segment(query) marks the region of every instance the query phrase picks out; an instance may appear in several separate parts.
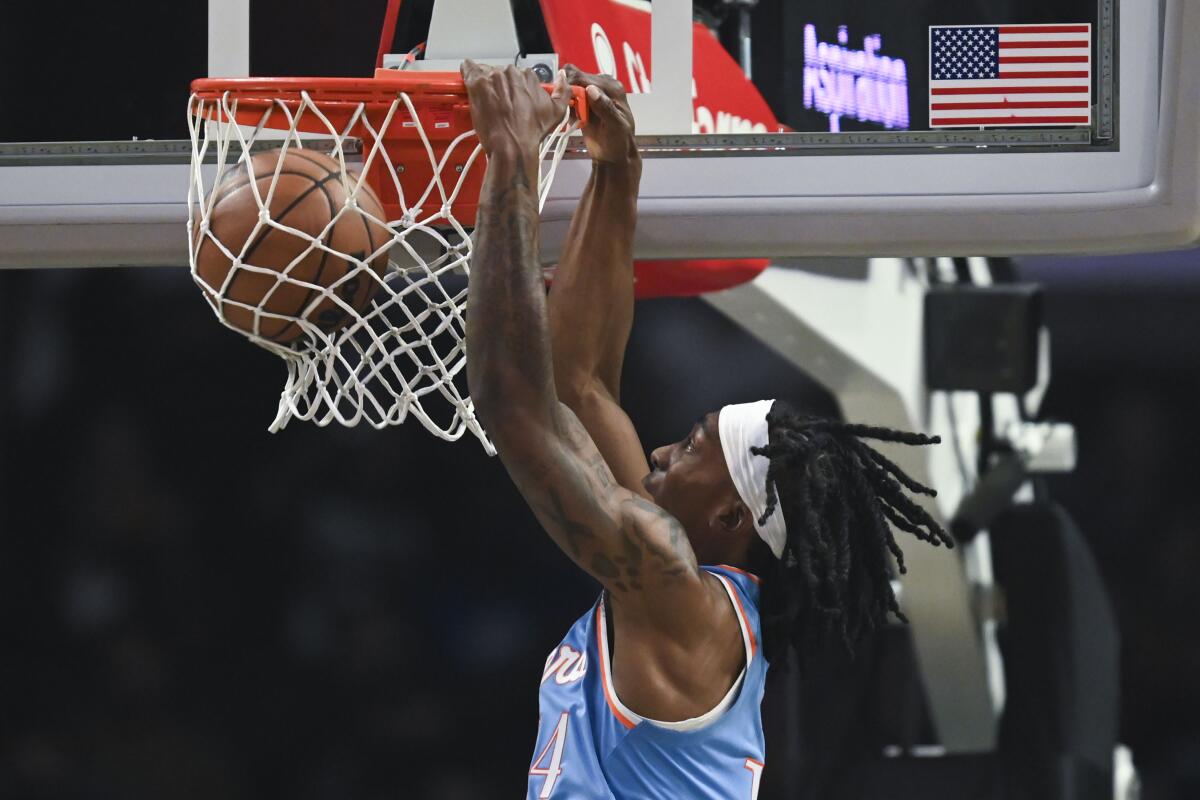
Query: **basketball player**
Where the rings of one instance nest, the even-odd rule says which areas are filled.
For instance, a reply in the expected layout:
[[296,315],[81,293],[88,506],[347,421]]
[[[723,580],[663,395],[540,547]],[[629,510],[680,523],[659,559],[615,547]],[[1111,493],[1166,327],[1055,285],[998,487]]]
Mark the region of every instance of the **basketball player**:
[[[804,655],[832,634],[848,646],[899,612],[890,585],[889,551],[904,566],[889,523],[934,544],[952,544],[937,524],[903,490],[933,494],[863,442],[863,437],[922,445],[936,438],[809,417],[783,400],[731,405],[697,419],[683,440],[654,450],[648,462],[632,424],[619,405],[619,378],[633,314],[632,240],[641,163],[633,141],[633,118],[617,81],[572,70],[559,74],[551,96],[530,72],[467,63],[462,67],[476,129],[489,160],[480,200],[467,326],[468,378],[474,402],[511,477],[550,536],[574,562],[602,585],[600,598],[548,656],[541,681],[539,728],[528,780],[528,798],[754,799],[766,758],[759,706],[769,659],[782,664],[791,645]],[[537,147],[544,134],[564,118],[569,83],[586,86],[591,117],[583,135],[593,163],[548,299],[538,258]]]

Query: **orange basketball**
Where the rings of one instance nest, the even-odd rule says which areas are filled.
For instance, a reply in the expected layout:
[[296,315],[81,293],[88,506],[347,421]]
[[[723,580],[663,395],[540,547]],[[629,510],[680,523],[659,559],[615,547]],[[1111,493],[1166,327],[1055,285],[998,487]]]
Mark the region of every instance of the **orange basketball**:
[[[378,288],[388,262],[386,249],[374,258],[365,271],[352,259],[363,261],[389,241],[391,232],[363,214],[386,220],[378,196],[365,181],[356,198],[361,214],[351,208],[330,227],[330,222],[344,206],[356,176],[344,183],[338,161],[317,151],[288,148],[269,206],[270,219],[307,236],[265,225],[256,231],[260,210],[245,166],[239,166],[217,189],[208,223],[211,234],[242,262],[237,266],[206,235],[196,255],[196,274],[206,286],[206,291],[230,324],[247,333],[283,344],[296,340],[304,331],[295,321],[271,315],[304,319],[326,332],[336,331],[350,322],[351,314],[317,287],[330,289],[356,312],[364,311]],[[281,151],[277,149],[256,154],[250,159],[259,196],[265,204]],[[320,243],[351,258],[340,257],[320,247],[303,254],[324,233]]]

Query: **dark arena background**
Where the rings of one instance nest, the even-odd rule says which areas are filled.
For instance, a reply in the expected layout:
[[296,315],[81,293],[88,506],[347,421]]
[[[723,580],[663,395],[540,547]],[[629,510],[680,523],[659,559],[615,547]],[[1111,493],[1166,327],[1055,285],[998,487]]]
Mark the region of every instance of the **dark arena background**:
[[[522,796],[537,722],[537,680],[547,653],[598,591],[544,536],[497,461],[472,442],[447,445],[413,424],[382,431],[294,424],[275,436],[267,433],[283,377],[278,360],[219,327],[184,270],[150,269],[0,270],[0,765],[0,799],[87,799],[487,800]],[[1200,450],[1200,252],[1004,261],[1003,275],[1044,286],[1045,318],[1053,339],[1052,382],[1043,415],[1074,424],[1080,443],[1079,467],[1043,486],[1071,513],[1100,567],[1120,629],[1120,740],[1132,749],[1146,800],[1200,799],[1200,505],[1194,454]],[[204,72],[204,48],[176,44],[172,31],[205,24],[205,4],[134,1],[117,16],[106,4],[72,4],[70,11],[23,3],[5,11],[1,141],[123,137],[133,114],[151,138],[183,136],[187,83]],[[833,652],[813,665],[812,689],[791,675],[771,675],[765,702],[769,741],[788,741],[770,751],[761,798],[821,798],[815,789],[889,742],[933,743],[905,629],[895,626],[864,647],[853,662]],[[640,303],[624,375],[623,401],[648,447],[677,439],[696,416],[726,403],[781,395],[834,415],[833,398],[802,373],[700,299],[660,299]],[[825,118],[803,108],[792,91],[803,24],[814,22],[828,38],[840,23],[878,26],[891,52],[923,52],[905,22],[915,5],[955,23],[1007,12],[1005,0],[883,4],[849,3],[837,14],[818,3],[762,0],[753,11],[754,79],[782,122],[820,131]],[[299,52],[309,73],[352,76],[371,70],[383,1],[255,0],[251,25],[280,33],[252,56],[254,74],[295,74]],[[13,77],[36,66],[47,84],[60,84],[102,58],[110,70],[153,70],[161,77],[161,97],[75,100],[87,133],[46,112],[54,98]],[[403,3],[396,51],[416,45],[429,18],[429,1]],[[728,4],[712,0],[696,10],[733,53],[737,21]],[[1029,22],[1073,20],[1095,12],[1095,2],[1058,0]],[[534,0],[513,0],[532,50],[543,36]]]

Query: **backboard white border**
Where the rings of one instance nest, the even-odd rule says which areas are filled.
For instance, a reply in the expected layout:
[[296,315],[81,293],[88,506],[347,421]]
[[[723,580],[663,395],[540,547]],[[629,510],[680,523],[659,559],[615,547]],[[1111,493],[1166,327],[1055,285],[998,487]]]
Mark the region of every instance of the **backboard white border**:
[[[1200,4],[1189,0],[1122,0],[1120,12],[1120,149],[1094,152],[808,155],[737,155],[647,158],[642,185],[636,253],[642,257],[701,257],[851,255],[1003,255],[1137,251],[1184,246],[1200,240],[1200,51],[1189,44],[1200,39]],[[184,263],[185,165],[5,166],[0,186],[0,267]],[[589,168],[586,161],[566,161],[543,215],[544,256],[553,260]],[[1063,169],[1070,171],[1071,192],[1062,192]]]

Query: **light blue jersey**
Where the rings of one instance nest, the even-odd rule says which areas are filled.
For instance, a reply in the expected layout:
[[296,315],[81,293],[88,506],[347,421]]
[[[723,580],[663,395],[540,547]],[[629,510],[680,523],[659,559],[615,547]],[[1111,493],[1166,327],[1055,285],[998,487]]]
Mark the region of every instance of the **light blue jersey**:
[[604,603],[600,601],[574,624],[546,661],[539,696],[540,719],[537,740],[529,773],[528,800],[755,800],[766,758],[760,708],[767,668],[761,649],[757,578],[732,567],[704,567],[722,582],[737,613],[746,649],[746,669],[717,708],[697,719],[667,724],[644,719],[625,707],[613,689]]

